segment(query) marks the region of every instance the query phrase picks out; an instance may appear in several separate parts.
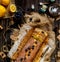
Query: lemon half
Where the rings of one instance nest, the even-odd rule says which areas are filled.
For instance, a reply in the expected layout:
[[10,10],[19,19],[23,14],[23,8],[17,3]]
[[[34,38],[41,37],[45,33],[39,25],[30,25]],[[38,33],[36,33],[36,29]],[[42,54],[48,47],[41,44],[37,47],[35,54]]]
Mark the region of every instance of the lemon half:
[[16,8],[15,4],[11,4],[10,7],[10,12],[14,13],[15,11],[16,13]]

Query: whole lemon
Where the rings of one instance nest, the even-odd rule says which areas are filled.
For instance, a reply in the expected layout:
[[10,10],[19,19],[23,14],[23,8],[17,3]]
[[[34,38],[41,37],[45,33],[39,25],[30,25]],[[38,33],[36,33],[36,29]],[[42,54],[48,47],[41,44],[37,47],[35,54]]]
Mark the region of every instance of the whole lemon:
[[1,0],[1,4],[3,4],[5,6],[9,5],[10,1],[11,0]]
[[1,17],[5,16],[6,12],[6,8],[4,6],[0,5],[0,17]]

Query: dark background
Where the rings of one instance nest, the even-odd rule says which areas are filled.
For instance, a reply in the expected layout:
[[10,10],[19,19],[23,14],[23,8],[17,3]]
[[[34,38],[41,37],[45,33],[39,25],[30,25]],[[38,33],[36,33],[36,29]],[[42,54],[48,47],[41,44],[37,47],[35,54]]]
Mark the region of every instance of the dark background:
[[[16,5],[20,6],[25,10],[30,9],[32,4],[34,4],[36,12],[38,10],[38,6],[39,2],[48,3],[48,0],[17,0],[19,1],[15,0],[16,1]],[[60,3],[60,0],[56,0],[56,3]]]

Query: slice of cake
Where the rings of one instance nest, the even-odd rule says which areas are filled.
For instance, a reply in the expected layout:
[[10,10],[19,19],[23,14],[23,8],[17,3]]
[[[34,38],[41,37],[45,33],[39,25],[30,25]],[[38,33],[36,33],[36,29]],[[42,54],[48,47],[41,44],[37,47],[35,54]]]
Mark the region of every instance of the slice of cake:
[[31,37],[23,48],[19,54],[19,55],[16,61],[14,62],[33,62],[33,60],[35,57],[40,48],[42,44],[46,38],[47,37],[47,33],[40,29],[36,28],[33,33]]

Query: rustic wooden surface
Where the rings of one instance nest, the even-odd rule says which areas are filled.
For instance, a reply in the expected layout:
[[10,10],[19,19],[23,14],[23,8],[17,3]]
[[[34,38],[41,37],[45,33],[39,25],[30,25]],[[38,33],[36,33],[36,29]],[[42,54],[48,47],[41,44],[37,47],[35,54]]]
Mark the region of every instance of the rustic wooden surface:
[[[35,4],[36,9],[35,10],[39,9],[38,8],[38,6],[37,6],[39,2],[44,2],[45,4],[45,0],[14,0],[18,3],[15,4],[22,6],[20,7],[24,8],[24,10],[31,7],[31,4]],[[0,19],[0,25],[2,25],[4,29],[1,31],[0,32],[0,50],[1,52],[1,47],[2,47],[5,41],[4,34],[7,29],[10,25],[10,21],[12,21],[8,18],[9,19]],[[55,2],[60,4],[60,0],[55,0],[57,1]],[[9,62],[7,61],[6,61],[2,60],[2,62]],[[54,57],[54,56],[56,52],[53,54],[53,59]],[[14,4],[14,1],[12,0],[13,2]],[[51,61],[54,62],[56,61]],[[58,25],[58,27],[59,27],[59,26]],[[1,60],[0,61],[1,62]]]
[[[17,0],[19,1],[15,0],[16,1],[16,5],[22,6],[21,7],[25,10],[30,9],[32,4],[36,5],[35,6],[35,11],[39,10],[38,9],[38,5],[40,2],[47,3],[49,3],[45,1],[47,0]],[[56,0],[57,5],[59,2],[60,4],[60,0]],[[20,2],[21,2],[21,3],[20,4]]]

